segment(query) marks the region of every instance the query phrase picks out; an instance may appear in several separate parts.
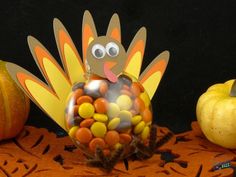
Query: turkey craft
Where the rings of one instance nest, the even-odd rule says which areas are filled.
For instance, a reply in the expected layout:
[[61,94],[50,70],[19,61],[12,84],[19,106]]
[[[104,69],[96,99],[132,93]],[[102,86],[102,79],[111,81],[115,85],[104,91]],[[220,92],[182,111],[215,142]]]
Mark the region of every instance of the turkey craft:
[[106,169],[111,170],[117,161],[137,153],[139,157],[150,157],[155,148],[156,138],[156,128],[152,124],[152,110],[150,100],[153,96],[156,90],[166,68],[169,57],[169,52],[165,51],[155,58],[143,72],[140,76],[140,73],[146,40],[146,30],[143,26],[137,33],[126,52],[121,43],[121,35],[119,18],[117,14],[113,15],[110,21],[107,32],[105,36],[98,36],[95,27],[92,17],[88,11],[85,11],[83,19],[82,30],[82,41],[83,63],[66,29],[58,19],[54,19],[53,24],[56,41],[65,72],[52,56],[40,42],[31,36],[28,37],[28,43],[32,54],[37,64],[48,83],[48,85],[39,80],[38,78],[22,68],[12,63],[7,63],[7,68],[11,76],[16,82],[31,99],[61,127],[66,130],[73,141],[84,153],[88,157],[88,161],[91,165],[103,167]]

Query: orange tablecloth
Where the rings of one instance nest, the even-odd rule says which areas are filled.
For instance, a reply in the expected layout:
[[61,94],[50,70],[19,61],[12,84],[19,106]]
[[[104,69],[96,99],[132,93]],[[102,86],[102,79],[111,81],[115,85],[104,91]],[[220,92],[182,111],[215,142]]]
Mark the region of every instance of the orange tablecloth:
[[[214,165],[220,162],[224,162],[229,160],[236,161],[236,151],[228,150],[213,144],[208,141],[201,132],[197,122],[192,122],[192,131],[177,134],[159,149],[160,152],[169,152],[172,156],[172,160],[168,161],[162,158],[161,154],[157,154],[148,160],[140,161],[135,161],[129,160],[129,170],[126,170],[124,165],[121,161],[116,165],[112,172],[109,174],[101,169],[85,165],[85,158],[81,152],[78,149],[74,148],[70,138],[66,137],[59,138],[53,133],[45,129],[41,129],[29,126],[26,126],[20,135],[16,139],[0,142],[0,177],[44,177],[48,176],[53,177],[68,177],[91,176],[117,176],[121,177],[125,176],[170,177],[178,177],[182,176],[193,177],[208,177],[212,176],[223,177],[233,176],[233,168],[227,168],[220,170],[213,171],[211,170]],[[162,127],[158,127],[157,137],[160,138],[170,131],[168,128]]]

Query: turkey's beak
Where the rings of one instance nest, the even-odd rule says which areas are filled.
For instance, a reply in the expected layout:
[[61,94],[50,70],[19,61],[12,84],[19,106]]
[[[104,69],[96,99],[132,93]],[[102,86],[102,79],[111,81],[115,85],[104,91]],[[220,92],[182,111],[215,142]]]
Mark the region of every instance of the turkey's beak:
[[106,61],[104,64],[107,68],[111,70],[116,64],[117,66],[117,62],[111,61]]

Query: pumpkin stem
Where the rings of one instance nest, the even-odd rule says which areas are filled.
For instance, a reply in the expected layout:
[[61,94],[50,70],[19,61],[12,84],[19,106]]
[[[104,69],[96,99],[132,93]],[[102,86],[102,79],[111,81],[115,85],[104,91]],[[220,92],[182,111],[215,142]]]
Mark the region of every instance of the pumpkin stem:
[[230,96],[232,97],[236,97],[236,80],[234,80],[234,84],[233,82],[230,92]]

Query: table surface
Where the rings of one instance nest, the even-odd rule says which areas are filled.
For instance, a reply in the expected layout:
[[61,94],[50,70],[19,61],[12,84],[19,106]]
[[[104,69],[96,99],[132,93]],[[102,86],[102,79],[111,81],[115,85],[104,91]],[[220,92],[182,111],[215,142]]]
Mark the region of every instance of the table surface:
[[[173,174],[173,176],[177,176],[183,174],[190,176],[194,174],[203,176],[220,175],[218,176],[224,175],[233,176],[233,172],[230,167],[221,170],[211,171],[211,170],[215,165],[233,160],[234,164],[236,157],[236,151],[229,150],[210,143],[204,136],[200,130],[197,123],[195,121],[192,125],[192,130],[178,134],[176,134],[168,140],[168,141],[158,148],[158,153],[151,158],[143,162],[141,161],[129,161],[129,171],[126,170],[123,163],[121,162],[117,164],[112,172],[115,175],[119,174],[119,176],[136,173],[145,175],[148,171],[152,174],[157,174],[165,176],[165,173]],[[5,161],[12,162],[5,166],[4,169],[7,173],[14,168],[13,167],[19,170],[16,174],[25,172],[29,169],[24,169],[16,163],[17,159],[22,158],[25,160],[25,164],[38,170],[33,170],[32,175],[36,172],[46,175],[59,173],[64,175],[69,172],[66,170],[71,169],[70,174],[81,174],[81,171],[88,176],[88,171],[98,174],[104,174],[104,171],[94,168],[84,166],[84,157],[79,150],[71,149],[67,151],[69,147],[73,145],[71,140],[66,136],[63,137],[63,131],[55,129],[61,138],[57,136],[53,133],[49,133],[47,129],[40,129],[30,126],[25,128],[25,131],[13,141],[5,141],[0,144],[0,163],[5,164]],[[158,127],[158,131],[157,135],[159,142],[170,130],[165,127]],[[45,169],[45,164],[50,167],[50,170]],[[57,166],[59,162],[61,166]],[[76,163],[76,168],[73,167]],[[10,156],[5,154],[10,154]]]

